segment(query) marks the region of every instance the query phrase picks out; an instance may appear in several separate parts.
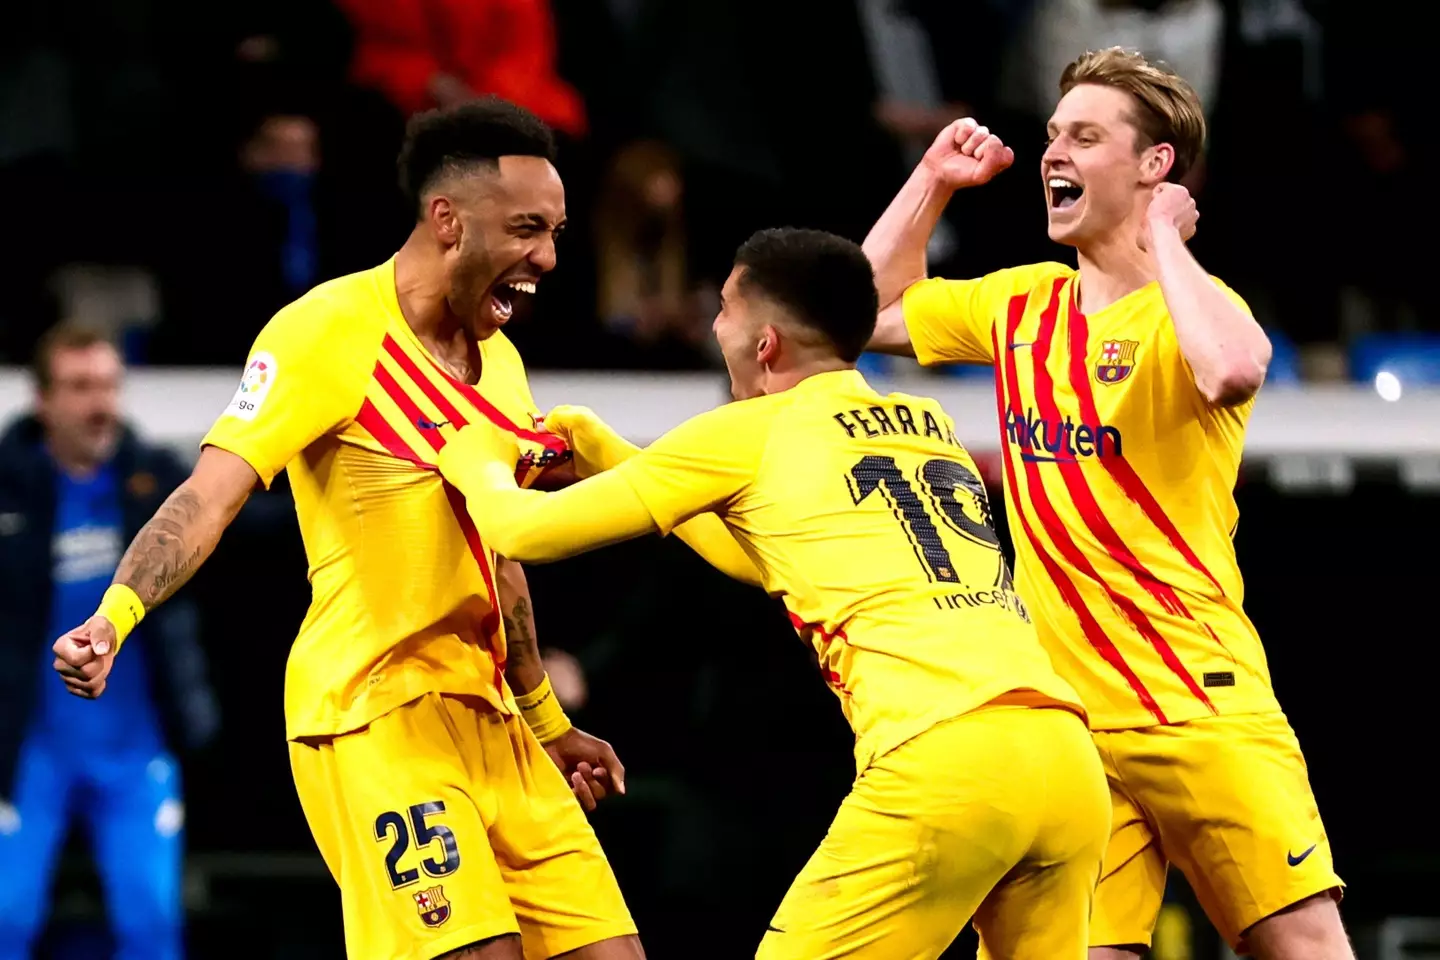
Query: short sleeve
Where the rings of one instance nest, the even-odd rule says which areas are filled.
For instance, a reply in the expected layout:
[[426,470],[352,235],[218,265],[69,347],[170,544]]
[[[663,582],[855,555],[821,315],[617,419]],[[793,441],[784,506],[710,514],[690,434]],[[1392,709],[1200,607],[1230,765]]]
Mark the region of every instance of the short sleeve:
[[971,280],[928,279],[917,282],[906,290],[902,303],[904,320],[918,360],[924,366],[953,363],[990,365],[994,359],[992,332],[995,324],[1004,314],[1010,298],[1029,289],[1040,274],[1069,271],[1064,265],[1047,263],[1002,270]]
[[1231,288],[1217,277],[1211,276],[1211,281],[1226,295],[1228,299],[1248,316],[1253,317],[1253,312],[1241,295]]
[[359,333],[344,316],[320,303],[301,301],[286,308],[269,321],[255,340],[237,391],[202,442],[202,446],[214,446],[238,455],[254,469],[266,488],[290,461],[318,438],[341,427],[356,415],[365,395],[366,379],[357,374],[356,352]]
[[728,404],[687,421],[614,469],[629,482],[652,516],[662,535],[699,513],[721,510],[749,486],[756,474],[769,430],[770,407],[765,398]]

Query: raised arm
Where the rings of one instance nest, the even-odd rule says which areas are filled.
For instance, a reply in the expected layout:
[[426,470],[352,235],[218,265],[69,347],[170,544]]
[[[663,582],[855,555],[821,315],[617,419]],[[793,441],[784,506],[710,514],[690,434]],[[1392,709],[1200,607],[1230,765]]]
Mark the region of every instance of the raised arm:
[[204,448],[189,478],[174,491],[137,535],[120,561],[113,581],[94,617],[60,637],[54,644],[55,667],[71,692],[90,699],[102,694],[116,652],[146,613],[173,595],[212,553],[224,532],[244,504],[259,479],[254,469],[242,458],[213,446]]
[[983,184],[1013,162],[1013,151],[971,118],[954,121],[941,132],[864,241],[863,248],[874,268],[881,309],[869,348],[879,352],[913,356],[915,352],[903,316],[903,295],[908,288],[927,277],[926,250],[929,238],[955,190]]
[[1250,400],[1261,388],[1273,352],[1269,339],[1251,314],[1204,270],[1188,249],[1182,225],[1193,222],[1194,202],[1185,188],[1174,184],[1159,185],[1147,211],[1144,240],[1155,262],[1160,288],[1172,320],[1180,350],[1191,368],[1197,388],[1210,404],[1220,407],[1238,406]]

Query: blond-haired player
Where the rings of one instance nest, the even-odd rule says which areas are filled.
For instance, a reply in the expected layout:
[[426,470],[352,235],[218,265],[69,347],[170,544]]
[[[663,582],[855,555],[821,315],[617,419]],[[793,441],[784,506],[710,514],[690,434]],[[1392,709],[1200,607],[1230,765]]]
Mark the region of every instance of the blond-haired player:
[[971,119],[944,130],[864,243],[877,272],[882,311],[872,349],[914,354],[923,364],[972,363],[994,365],[1009,515],[1017,549],[1017,584],[1057,668],[1081,693],[1111,786],[1113,826],[1091,929],[1092,959],[1136,957],[1148,946],[1162,900],[1168,862],[1182,869],[1210,918],[1236,950],[1271,960],[1349,960],[1352,956],[1336,904],[1341,887],[1296,737],[1274,697],[1263,647],[1242,606],[1243,589],[1231,538],[1238,518],[1233,493],[1248,418],[1271,355],[1270,343],[1240,298],[1200,267],[1184,245],[1199,214],[1179,180],[1199,157],[1206,132],[1200,102],[1183,78],[1119,48],[1084,54],[1065,69],[1041,167],[1052,240],[1076,248],[1079,268],[1049,262],[1004,270],[971,281],[926,279],[925,242],[954,190],[985,183],[1013,161],[1013,151]]

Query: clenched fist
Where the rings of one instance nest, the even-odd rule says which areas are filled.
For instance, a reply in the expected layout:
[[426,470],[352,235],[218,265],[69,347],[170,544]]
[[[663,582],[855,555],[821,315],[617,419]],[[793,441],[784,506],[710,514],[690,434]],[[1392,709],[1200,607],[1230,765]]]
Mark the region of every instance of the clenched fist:
[[1013,163],[1015,153],[996,136],[972,118],[965,118],[956,121],[941,131],[923,157],[922,164],[928,168],[948,187],[953,190],[984,184]]
[[69,692],[88,699],[98,698],[103,692],[114,660],[116,644],[116,629],[108,618],[93,615],[86,623],[65,633],[54,644],[52,648],[56,658],[52,666],[62,677]]
[[1148,250],[1157,230],[1174,230],[1183,242],[1193,238],[1196,230],[1199,214],[1196,202],[1185,187],[1175,183],[1162,183],[1155,187],[1143,221],[1138,241],[1142,250]]

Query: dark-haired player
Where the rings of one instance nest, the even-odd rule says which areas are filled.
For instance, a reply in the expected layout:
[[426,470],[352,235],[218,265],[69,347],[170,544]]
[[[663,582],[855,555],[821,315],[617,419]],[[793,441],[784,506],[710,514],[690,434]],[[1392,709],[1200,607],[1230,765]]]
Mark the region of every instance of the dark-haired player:
[[1014,960],[1083,960],[1091,899],[1110,822],[1105,780],[1073,690],[1057,676],[1013,590],[974,463],[955,439],[951,420],[931,398],[874,392],[854,366],[876,323],[877,296],[869,263],[857,245],[826,233],[780,230],[760,232],[740,248],[715,325],[737,402],[700,415],[639,452],[579,408],[558,408],[544,422],[572,442],[581,475],[596,474],[554,495],[517,488],[513,474],[515,437],[482,423],[459,430],[440,457],[441,471],[466,494],[483,536],[510,559],[550,561],[717,513],[771,594],[782,597],[796,630],[810,644],[856,735],[857,779],[821,845],[785,896],[758,949],[761,958],[936,958],[974,915],[986,955]]
[[56,641],[57,667],[75,693],[98,697],[120,644],[145,612],[174,593],[206,558],[251,491],[288,467],[310,568],[314,596],[286,668],[285,709],[293,772],[303,808],[324,858],[340,885],[350,960],[512,960],[560,956],[606,960],[644,956],[617,884],[570,786],[589,807],[610,788],[623,791],[623,772],[607,744],[572,728],[556,704],[537,652],[522,568],[495,557],[436,468],[441,426],[483,421],[510,433],[522,450],[510,468],[523,483],[563,457],[563,443],[532,430],[535,411],[520,358],[500,329],[555,262],[555,238],[565,224],[565,203],[549,130],[528,112],[491,99],[415,118],[401,157],[402,183],[417,212],[415,230],[393,258],[377,268],[323,284],[278,313],[257,337],[237,393],[205,439],[195,471],[133,541],[96,616]]

